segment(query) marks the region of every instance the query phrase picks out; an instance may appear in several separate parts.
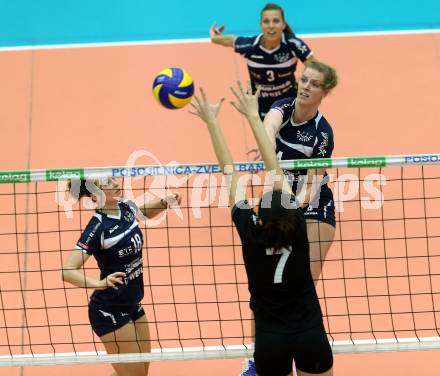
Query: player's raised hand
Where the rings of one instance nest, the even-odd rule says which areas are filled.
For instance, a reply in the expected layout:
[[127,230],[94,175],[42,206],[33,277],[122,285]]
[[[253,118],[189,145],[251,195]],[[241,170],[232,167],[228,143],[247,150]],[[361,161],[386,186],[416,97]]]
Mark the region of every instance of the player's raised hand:
[[177,193],[172,193],[167,195],[166,197],[162,199],[163,201],[161,202],[165,203],[167,208],[172,208],[177,206],[180,205],[181,201],[181,197],[182,198],[180,193],[176,192]]
[[262,161],[262,157],[260,152],[258,148],[256,147],[252,147],[254,148],[249,149],[246,154],[250,157],[251,160],[255,162],[260,161]]
[[246,91],[242,85],[240,81],[237,82],[238,90],[231,87],[231,90],[236,98],[238,102],[231,102],[234,108],[248,118],[255,116],[259,116],[258,111],[258,99],[260,92],[259,86],[257,90],[253,95],[251,87],[249,81],[248,83]]
[[217,22],[214,22],[211,26],[209,32],[211,40],[212,39],[216,36],[220,36],[222,33],[224,29],[224,25],[217,27]]
[[220,108],[225,98],[221,98],[217,103],[209,103],[203,88],[200,88],[200,95],[194,95],[194,101],[189,104],[195,109],[192,111],[188,111],[192,114],[201,118],[205,123],[210,124],[217,121]]

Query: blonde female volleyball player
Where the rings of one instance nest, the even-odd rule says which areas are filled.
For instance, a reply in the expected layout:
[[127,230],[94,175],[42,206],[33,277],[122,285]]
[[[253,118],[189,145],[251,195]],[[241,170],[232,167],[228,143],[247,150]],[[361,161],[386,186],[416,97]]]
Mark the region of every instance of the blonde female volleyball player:
[[[279,160],[289,160],[331,157],[334,146],[334,140],[332,128],[320,111],[319,107],[322,101],[337,84],[337,75],[334,69],[323,63],[316,61],[311,61],[304,69],[298,81],[298,94],[296,98],[291,97],[274,103],[264,120],[264,127],[268,134],[270,141],[275,149]],[[328,179],[325,169],[314,169],[304,170],[299,169],[285,171],[295,193],[299,195],[301,190],[302,207],[306,220],[312,260],[312,271],[315,282],[322,270],[322,262],[325,258],[332,243],[335,233],[335,210],[333,194],[327,183]]]
[[[151,350],[148,323],[141,302],[144,294],[142,252],[143,236],[136,219],[139,210],[148,218],[152,218],[172,205],[180,203],[180,194],[167,195],[164,199],[151,201],[138,209],[133,202],[121,199],[122,192],[114,177],[107,180],[89,181],[82,180],[78,184],[79,198],[86,196],[91,198],[100,208],[96,210],[77,243],[77,249],[73,251],[63,266],[62,279],[76,286],[95,289],[89,301],[89,317],[92,328],[102,341],[108,354],[149,352]],[[118,376],[147,376],[149,363],[115,363],[113,366]],[[92,254],[96,260],[101,273],[99,280],[84,274],[80,269]]]
[[262,9],[260,22],[261,32],[258,36],[246,37],[231,35],[222,35],[223,26],[217,28],[215,22],[210,29],[210,38],[213,43],[228,47],[233,47],[235,51],[246,58],[253,91],[260,85],[261,91],[259,99],[259,113],[262,120],[273,102],[278,99],[295,96],[297,86],[295,75],[298,59],[305,63],[313,59],[313,53],[307,44],[302,40],[296,37],[292,30],[285,20],[283,8],[270,2]]
[[258,114],[258,92],[254,95],[250,93],[251,89],[245,92],[239,84],[239,93],[235,92],[239,103],[233,105],[247,117],[261,152],[267,170],[275,174],[272,191],[266,192],[261,199],[258,214],[249,206],[238,173],[234,171],[232,158],[219,125],[218,114],[222,100],[215,104],[208,103],[205,93],[201,89],[201,97],[195,96],[192,113],[200,117],[207,125],[216,154],[223,172],[229,179],[229,203],[232,209],[232,217],[242,242],[243,257],[248,279],[248,287],[251,295],[250,306],[254,314],[256,330],[254,355],[257,374],[261,376],[281,376],[292,375],[292,363],[294,359],[299,376],[318,375],[332,376],[333,361],[332,352],[324,329],[320,307],[310,270],[309,249],[306,224],[303,212],[297,207],[293,193],[279,165],[273,148],[263,127]]

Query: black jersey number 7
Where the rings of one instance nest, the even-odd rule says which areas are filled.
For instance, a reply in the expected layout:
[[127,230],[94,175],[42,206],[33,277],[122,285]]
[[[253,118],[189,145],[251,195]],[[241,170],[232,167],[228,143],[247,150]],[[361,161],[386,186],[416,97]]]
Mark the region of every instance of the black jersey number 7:
[[292,248],[290,245],[289,248],[282,248],[274,252],[272,248],[270,248],[266,249],[266,255],[270,256],[274,257],[273,256],[281,254],[281,256],[277,264],[274,275],[274,284],[282,283],[282,280],[284,269],[288,259],[292,252]]

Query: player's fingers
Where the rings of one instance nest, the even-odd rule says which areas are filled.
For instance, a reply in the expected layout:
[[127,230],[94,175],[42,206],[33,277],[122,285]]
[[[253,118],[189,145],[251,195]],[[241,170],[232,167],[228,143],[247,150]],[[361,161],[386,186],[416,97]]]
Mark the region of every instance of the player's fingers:
[[[195,94],[193,98],[194,100],[197,104],[199,107],[200,105],[200,100],[198,96],[196,95]],[[191,104],[193,103],[191,102],[190,102]],[[194,107],[194,104],[193,105]]]
[[226,26],[222,25],[218,28],[219,33],[222,33],[225,27]]
[[218,103],[218,107],[219,109],[225,100],[224,96],[223,99],[222,97]]
[[189,113],[198,117],[200,117],[200,114],[199,113],[194,111],[188,110]]
[[112,276],[116,278],[121,277],[125,277],[126,275],[126,273],[122,272],[116,272],[111,275]]
[[200,88],[200,90],[202,98],[203,103],[206,104],[207,102],[207,98],[204,90],[202,89],[204,88]]
[[257,87],[257,91],[256,89],[255,96],[258,98],[260,95],[261,89],[261,85],[260,85],[258,86]]
[[242,102],[242,98],[240,96],[233,87],[230,87],[231,90],[234,95],[241,104]]
[[244,98],[245,93],[241,82],[241,81],[237,81],[237,82],[240,92]]
[[230,103],[236,110],[244,115],[246,114],[241,110],[242,109],[238,106],[237,106],[235,102],[230,102]]

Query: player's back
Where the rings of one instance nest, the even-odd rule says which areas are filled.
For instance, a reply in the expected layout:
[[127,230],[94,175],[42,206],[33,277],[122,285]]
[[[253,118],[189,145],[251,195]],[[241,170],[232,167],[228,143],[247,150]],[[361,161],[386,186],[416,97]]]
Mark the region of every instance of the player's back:
[[310,269],[309,248],[306,225],[303,213],[300,209],[294,209],[297,228],[296,234],[289,245],[277,250],[265,247],[263,230],[259,222],[258,217],[252,209],[242,209],[236,208],[233,217],[242,241],[243,254],[251,296],[250,304],[255,316],[257,328],[274,332],[295,332],[320,324],[322,317]]

